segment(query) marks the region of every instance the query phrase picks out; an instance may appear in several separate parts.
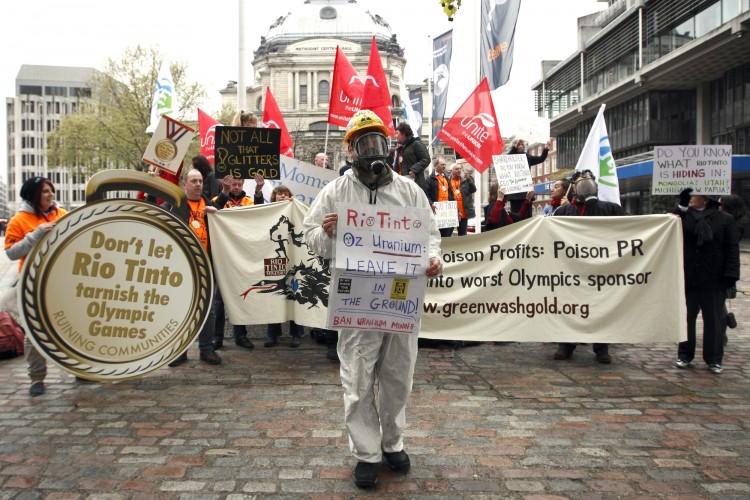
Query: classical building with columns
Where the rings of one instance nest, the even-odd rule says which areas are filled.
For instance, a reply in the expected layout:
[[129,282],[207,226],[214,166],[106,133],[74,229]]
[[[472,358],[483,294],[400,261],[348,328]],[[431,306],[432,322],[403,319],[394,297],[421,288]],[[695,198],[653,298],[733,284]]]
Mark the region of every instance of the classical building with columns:
[[[342,144],[343,129],[327,122],[336,47],[340,47],[361,77],[366,75],[369,60],[372,37],[375,37],[392,98],[394,120],[401,116],[401,100],[398,89],[405,65],[404,53],[389,25],[379,14],[366,9],[353,0],[300,0],[301,6],[279,18],[270,26],[266,35],[261,37],[252,61],[254,83],[246,89],[248,109],[260,117],[263,111],[266,88],[270,87],[294,142],[294,157],[312,163],[316,153],[326,150],[331,168],[337,168],[343,164],[346,154]],[[232,81],[228,87],[220,91],[224,103],[236,104],[237,88]]]

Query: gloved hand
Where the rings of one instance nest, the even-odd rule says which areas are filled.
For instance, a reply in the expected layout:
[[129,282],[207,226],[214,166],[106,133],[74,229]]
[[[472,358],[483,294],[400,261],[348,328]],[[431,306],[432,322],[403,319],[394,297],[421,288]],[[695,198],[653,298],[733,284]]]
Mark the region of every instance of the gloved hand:
[[731,289],[736,287],[736,279],[732,277],[725,277],[727,276],[723,277],[721,281],[722,283],[722,287],[725,289]]
[[690,200],[691,194],[694,190],[691,188],[687,188],[682,190],[679,194],[679,205],[686,207],[688,204]]

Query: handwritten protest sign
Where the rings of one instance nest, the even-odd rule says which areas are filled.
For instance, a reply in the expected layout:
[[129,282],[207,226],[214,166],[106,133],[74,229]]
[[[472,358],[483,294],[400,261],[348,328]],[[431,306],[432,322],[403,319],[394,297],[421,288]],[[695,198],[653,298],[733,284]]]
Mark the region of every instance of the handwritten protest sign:
[[428,252],[431,210],[408,207],[388,207],[360,204],[337,204],[338,221],[337,225],[335,266],[332,270],[328,323],[329,328],[363,329],[397,333],[418,333],[426,282],[425,271],[429,261]]
[[519,193],[527,193],[535,188],[531,177],[527,158],[525,154],[519,154],[509,155],[493,155],[493,162],[498,182],[504,189],[506,194]]
[[731,171],[732,149],[731,145],[688,145],[684,146],[658,146],[654,148],[652,188],[652,195],[674,195],[686,188],[693,188],[694,194],[717,195],[731,194]]
[[457,201],[446,201],[444,202],[438,202],[434,203],[435,209],[435,216],[438,228],[440,229],[447,228],[453,228],[458,226],[458,216]]
[[256,173],[260,173],[266,179],[278,179],[280,175],[280,141],[281,133],[280,129],[217,126],[215,130],[215,172],[217,178],[222,178],[227,175],[246,179],[253,178]]

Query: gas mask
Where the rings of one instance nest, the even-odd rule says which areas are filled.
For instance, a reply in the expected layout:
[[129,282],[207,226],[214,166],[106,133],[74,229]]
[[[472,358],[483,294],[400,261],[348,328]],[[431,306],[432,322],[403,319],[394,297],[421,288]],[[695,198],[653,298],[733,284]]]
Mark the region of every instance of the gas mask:
[[582,171],[577,171],[573,176],[571,180],[574,181],[577,198],[582,201],[585,201],[590,198],[598,196],[598,187],[596,183],[594,174],[589,170],[584,170]]
[[377,132],[368,132],[356,138],[352,143],[354,155],[354,162],[355,166],[364,172],[372,173],[378,176],[382,174],[386,167],[385,161],[387,154],[387,144],[385,136],[381,133]]

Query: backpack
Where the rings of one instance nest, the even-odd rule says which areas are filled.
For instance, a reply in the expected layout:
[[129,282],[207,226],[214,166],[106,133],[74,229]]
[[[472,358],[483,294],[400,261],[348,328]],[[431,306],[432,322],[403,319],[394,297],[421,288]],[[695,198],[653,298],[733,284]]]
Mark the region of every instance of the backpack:
[[0,359],[7,359],[16,357],[24,354],[24,331],[7,311],[0,312]]

